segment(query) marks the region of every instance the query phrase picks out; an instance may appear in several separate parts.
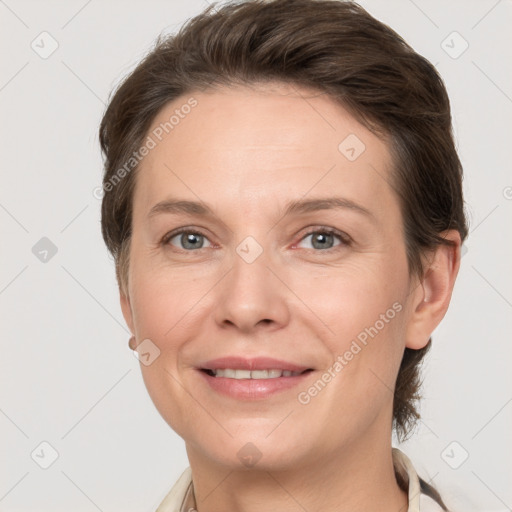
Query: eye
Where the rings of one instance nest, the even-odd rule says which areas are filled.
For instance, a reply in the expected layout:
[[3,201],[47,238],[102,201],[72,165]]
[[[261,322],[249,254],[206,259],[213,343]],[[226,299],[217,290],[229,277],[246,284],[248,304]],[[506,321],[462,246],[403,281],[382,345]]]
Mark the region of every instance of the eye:
[[203,242],[208,240],[205,235],[199,232],[190,230],[185,228],[181,228],[183,229],[166,234],[161,241],[162,245],[169,245],[177,246],[171,241],[176,238],[178,242],[182,246],[178,246],[179,249],[183,249],[187,251],[205,248],[203,246]]
[[[350,245],[350,238],[348,235],[332,228],[323,227],[310,230],[300,241],[306,240],[308,237],[312,237],[311,242],[313,248],[326,251],[341,246],[346,246]],[[337,245],[333,245],[334,239],[337,239],[341,242]]]
[[[161,245],[170,245],[189,252],[212,246],[207,237],[201,233],[197,231],[185,228],[180,229],[169,233],[164,236],[161,241]],[[342,246],[350,246],[351,240],[348,235],[333,228],[323,227],[318,227],[310,230],[302,239],[300,243],[310,237],[312,237],[312,243],[313,249],[317,249],[323,251],[327,251]],[[333,245],[335,238],[339,240],[339,244]],[[204,246],[205,240],[209,245]],[[176,238],[177,242],[173,242]]]

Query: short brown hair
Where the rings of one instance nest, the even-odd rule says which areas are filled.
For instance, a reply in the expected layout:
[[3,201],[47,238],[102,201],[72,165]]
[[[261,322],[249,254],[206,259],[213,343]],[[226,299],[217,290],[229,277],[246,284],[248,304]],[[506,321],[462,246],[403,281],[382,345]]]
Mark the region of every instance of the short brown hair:
[[[121,290],[127,292],[128,260],[131,231],[132,201],[137,165],[113,186],[112,179],[140,147],[154,119],[164,105],[182,95],[226,85],[244,85],[277,81],[305,87],[324,93],[342,105],[360,122],[387,142],[394,163],[390,184],[397,192],[404,221],[405,242],[410,273],[419,276],[423,274],[422,253],[441,244],[451,244],[441,234],[446,230],[455,228],[465,240],[468,230],[463,206],[462,187],[462,167],[454,145],[449,99],[441,78],[431,63],[412,49],[396,32],[374,18],[355,2],[334,0],[250,0],[245,2],[233,1],[220,7],[211,4],[204,12],[188,21],[175,35],[157,38],[155,45],[131,74],[124,79],[109,102],[99,130],[100,143],[105,159],[101,224],[103,238],[116,263],[116,274]],[[405,438],[419,416],[415,406],[420,386],[420,363],[431,344],[419,350],[405,349],[396,383],[393,410],[394,426],[399,438]]]

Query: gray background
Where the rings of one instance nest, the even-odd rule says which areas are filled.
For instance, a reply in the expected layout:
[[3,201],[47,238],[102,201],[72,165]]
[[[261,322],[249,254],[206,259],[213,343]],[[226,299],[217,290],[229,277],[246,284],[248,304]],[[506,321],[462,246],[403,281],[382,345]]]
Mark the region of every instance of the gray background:
[[[101,182],[102,165],[96,131],[111,88],[136,64],[160,31],[171,32],[206,6],[206,1],[44,1],[0,0],[2,62],[0,82],[2,185],[0,192],[2,243],[0,272],[1,344],[0,428],[1,432],[0,511],[153,511],[188,464],[183,441],[164,423],[145,390],[137,360],[126,344],[130,335],[121,315],[112,260],[107,254],[100,235],[100,202],[92,193]],[[510,234],[512,210],[511,136],[512,90],[511,1],[369,0],[360,2],[371,13],[398,31],[412,46],[435,64],[445,81],[452,101],[456,138],[466,175],[464,184],[471,229],[450,310],[434,337],[434,347],[427,361],[421,422],[414,437],[400,447],[411,457],[419,473],[433,482],[456,511],[512,509],[510,428],[512,423],[511,348],[512,276],[506,263],[512,261]],[[58,47],[50,56],[46,55],[56,43]]]

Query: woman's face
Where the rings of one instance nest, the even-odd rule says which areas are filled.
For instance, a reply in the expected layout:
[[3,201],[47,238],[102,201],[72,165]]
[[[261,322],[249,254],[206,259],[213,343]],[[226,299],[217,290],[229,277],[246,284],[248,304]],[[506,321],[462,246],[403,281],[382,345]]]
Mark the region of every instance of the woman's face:
[[[390,183],[390,155],[386,145],[326,96],[277,84],[270,89],[228,88],[181,97],[163,108],[147,133],[153,140],[138,172],[134,195],[128,297],[122,296],[123,313],[139,344],[144,341],[145,362],[140,364],[147,390],[161,415],[186,442],[189,452],[229,466],[288,467],[368,443],[381,444],[389,441],[394,384],[403,352],[415,293],[409,278],[399,202]],[[214,368],[246,369],[238,377],[268,377],[261,379],[235,379],[237,372],[215,377],[203,370]],[[251,369],[311,370],[296,376],[247,372]],[[212,361],[232,357],[231,361]]]

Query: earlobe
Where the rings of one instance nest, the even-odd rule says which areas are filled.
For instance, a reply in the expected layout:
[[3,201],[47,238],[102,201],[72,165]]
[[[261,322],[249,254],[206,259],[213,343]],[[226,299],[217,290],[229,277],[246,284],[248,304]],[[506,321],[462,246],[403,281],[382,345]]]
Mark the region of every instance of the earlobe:
[[448,309],[455,281],[460,265],[460,253],[461,239],[457,230],[450,230],[442,234],[444,238],[452,241],[454,245],[441,244],[433,250],[428,266],[418,287],[412,294],[412,301],[410,317],[408,321],[406,336],[406,347],[417,350],[423,348],[428,342],[432,333],[441,321]]

